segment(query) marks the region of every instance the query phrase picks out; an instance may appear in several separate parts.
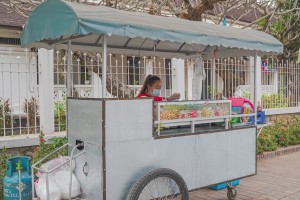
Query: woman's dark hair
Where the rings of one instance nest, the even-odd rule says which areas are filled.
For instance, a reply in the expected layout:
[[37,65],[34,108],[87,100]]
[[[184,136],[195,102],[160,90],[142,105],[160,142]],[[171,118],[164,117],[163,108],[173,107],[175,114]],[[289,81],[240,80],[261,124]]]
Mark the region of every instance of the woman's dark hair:
[[157,76],[155,75],[148,75],[145,80],[141,90],[140,93],[141,94],[145,94],[147,91],[148,86],[151,87],[155,82],[160,81],[162,80]]

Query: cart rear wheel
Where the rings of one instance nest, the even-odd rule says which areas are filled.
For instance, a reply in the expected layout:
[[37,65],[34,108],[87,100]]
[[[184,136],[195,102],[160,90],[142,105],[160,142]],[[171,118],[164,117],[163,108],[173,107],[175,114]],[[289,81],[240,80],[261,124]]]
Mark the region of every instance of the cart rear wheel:
[[236,198],[237,194],[237,192],[235,188],[228,187],[227,195],[228,199],[229,200],[234,200]]
[[186,184],[184,180],[178,173],[170,169],[162,168],[160,169],[156,169],[148,173],[136,182],[130,191],[127,200],[148,200],[152,199],[159,200],[188,200],[189,198],[188,190]]

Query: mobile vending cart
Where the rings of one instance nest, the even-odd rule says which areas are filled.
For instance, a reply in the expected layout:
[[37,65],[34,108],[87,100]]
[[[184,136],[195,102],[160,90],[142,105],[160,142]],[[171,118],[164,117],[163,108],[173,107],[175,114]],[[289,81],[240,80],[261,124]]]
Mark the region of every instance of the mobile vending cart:
[[[230,101],[198,101],[166,102],[154,103],[152,99],[106,99],[106,66],[107,52],[166,56],[195,59],[199,54],[204,58],[210,58],[217,50],[220,57],[233,56],[254,56],[281,53],[283,48],[281,43],[268,34],[252,30],[242,30],[199,22],[195,22],[169,17],[152,16],[147,14],[121,11],[106,7],[84,5],[58,0],[48,0],[37,7],[30,16],[22,33],[21,41],[23,46],[53,49],[68,48],[68,91],[70,95],[72,87],[70,65],[71,67],[71,49],[102,49],[102,99],[68,99],[68,125],[67,130],[68,144],[71,161],[76,163],[75,173],[80,183],[82,193],[81,198],[93,200],[140,199],[188,199],[188,191],[207,186],[256,174],[256,127],[252,126],[233,129],[228,126],[228,122],[231,116]],[[224,127],[216,129],[201,126],[208,123],[221,123]],[[228,186],[228,199],[235,199],[236,192]],[[255,59],[254,73],[259,64]],[[254,113],[247,116],[256,116],[256,108]],[[36,164],[32,167],[37,169]]]
[[[217,130],[201,132],[194,131],[178,134],[176,130],[170,133],[157,133],[153,125],[153,99],[148,99],[104,99],[68,99],[68,140],[73,146],[79,138],[84,144],[85,155],[75,159],[76,165],[76,176],[81,180],[82,192],[87,195],[88,199],[95,199],[103,194],[108,199],[150,199],[178,194],[180,188],[181,199],[187,199],[187,191],[235,179],[252,175],[256,173],[256,128],[252,127],[230,130]],[[170,123],[164,122],[167,126],[189,124],[188,120],[195,120],[194,124],[204,122],[211,119],[202,117],[204,121],[199,118],[179,120],[171,120]],[[89,167],[87,176],[83,174],[86,162]],[[155,120],[154,124],[160,122]]]

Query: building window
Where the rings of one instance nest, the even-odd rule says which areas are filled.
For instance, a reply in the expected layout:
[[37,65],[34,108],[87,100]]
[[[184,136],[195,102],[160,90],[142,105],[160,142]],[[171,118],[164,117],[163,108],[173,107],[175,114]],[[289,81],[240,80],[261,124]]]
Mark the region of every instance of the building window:
[[166,80],[165,78],[166,82],[166,89],[172,89],[172,72],[171,59],[165,59],[165,70]]
[[141,79],[141,74],[140,61],[140,57],[127,57],[128,71],[127,81],[128,85],[140,85],[142,84]]
[[0,44],[16,45],[21,45],[20,39],[16,38],[6,38],[0,37]]

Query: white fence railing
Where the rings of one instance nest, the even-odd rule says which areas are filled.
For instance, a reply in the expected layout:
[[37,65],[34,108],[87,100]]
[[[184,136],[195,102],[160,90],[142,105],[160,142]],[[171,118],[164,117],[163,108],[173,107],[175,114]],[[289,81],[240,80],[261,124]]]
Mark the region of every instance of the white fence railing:
[[2,54],[0,61],[0,136],[12,136],[36,133],[40,131],[39,112],[39,101],[37,89],[38,79],[40,74],[35,55],[26,51],[20,51],[16,54]]
[[300,86],[299,82],[300,78],[300,65],[294,62],[288,61],[283,61],[276,59],[268,59],[262,61],[262,71],[261,75],[262,79],[262,84],[266,84],[274,86],[276,92],[268,94],[263,92],[261,101],[263,108],[268,109],[280,108],[295,107],[299,107],[300,97]]
[[[39,82],[41,78],[40,66],[37,65],[35,54],[27,51],[13,57],[9,55],[4,55],[0,59],[0,136],[7,136],[37,133],[40,131],[40,121],[39,110],[40,106],[39,97]],[[154,74],[160,77],[162,81],[162,96],[170,96],[174,90],[174,84],[179,85],[175,81],[178,76],[182,76],[184,81],[180,83],[186,89],[182,96],[188,99],[192,90],[190,82],[193,77],[194,66],[190,60],[184,60],[184,68],[183,73],[178,73],[172,63],[171,58],[167,58],[139,56],[130,56],[109,54],[107,65],[107,97],[112,98],[120,98],[137,97],[145,78],[149,74]],[[208,60],[203,62],[205,77],[202,82],[202,99],[221,99],[222,97],[239,96],[250,97],[250,86],[252,78],[250,67],[250,59],[246,57],[241,58],[231,58],[212,60]],[[261,80],[262,96],[261,103],[263,107],[269,109],[273,108],[292,107],[298,107],[300,102],[299,95],[299,65],[290,62],[281,62],[273,60],[269,60],[262,64]],[[72,80],[73,84],[72,97],[91,98],[101,98],[101,80],[102,72],[101,57],[99,53],[75,52],[72,55],[73,64],[72,67]],[[66,77],[67,68],[65,51],[58,51],[54,53],[54,64],[53,68],[54,74],[54,92],[53,96],[54,102],[54,121],[55,131],[60,132],[66,130],[66,96],[67,92],[66,83]]]
[[[243,97],[250,98],[250,85],[239,85],[236,90],[234,94],[235,94],[235,96],[239,97]],[[273,85],[264,85],[260,86],[262,87],[262,94],[269,95],[273,94],[277,94],[278,93],[277,88],[277,86]]]

